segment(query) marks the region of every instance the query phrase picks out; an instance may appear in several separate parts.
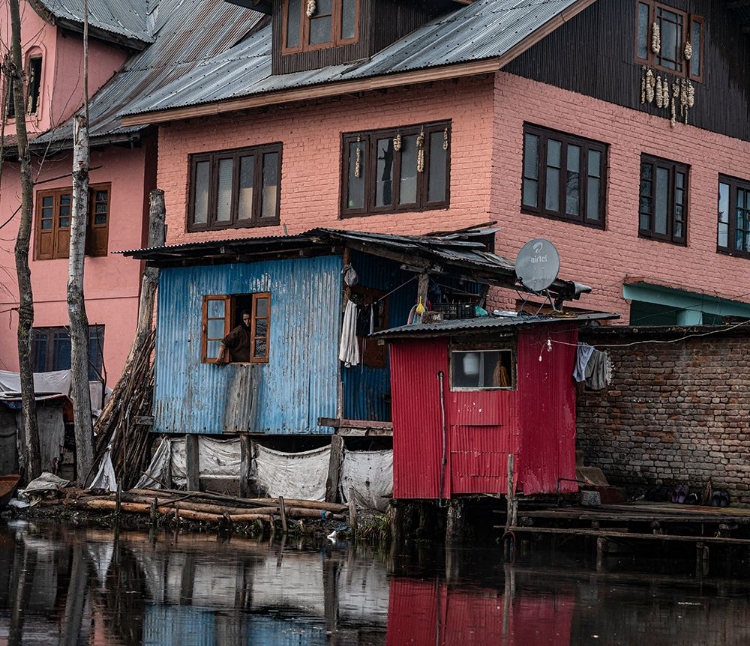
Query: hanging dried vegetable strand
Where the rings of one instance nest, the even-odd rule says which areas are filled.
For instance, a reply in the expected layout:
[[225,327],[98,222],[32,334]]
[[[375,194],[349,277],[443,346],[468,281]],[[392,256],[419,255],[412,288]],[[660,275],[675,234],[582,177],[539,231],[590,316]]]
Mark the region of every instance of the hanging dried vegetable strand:
[[652,33],[651,48],[653,53],[659,54],[661,50],[661,42],[660,27],[658,23],[654,22],[652,26]]
[[357,146],[355,156],[355,174],[356,179],[361,177],[361,136],[358,136],[357,141]]
[[662,84],[662,80],[660,76],[656,79],[656,107],[660,108],[664,107],[663,101]]
[[393,146],[395,151],[400,151],[402,146],[402,138],[400,132],[398,132],[394,138],[393,141]]
[[316,10],[316,0],[307,0],[306,7],[306,14],[307,18],[310,18],[315,14]]
[[662,99],[663,107],[668,110],[670,103],[670,91],[669,82],[666,78],[663,80],[662,87],[663,97]]
[[691,42],[687,41],[685,45],[683,55],[684,53],[684,58],[688,61],[692,60],[693,52],[693,47]]
[[670,106],[670,124],[674,129],[676,122],[676,100],[680,93],[680,88],[678,83],[674,82],[672,90],[672,94]]
[[644,69],[644,74],[641,79],[641,92],[640,101],[641,105],[646,103],[646,91],[647,77],[645,73],[645,67]]
[[443,150],[448,150],[449,144],[448,129],[447,126],[444,130],[443,137]]
[[695,88],[691,80],[687,80],[687,104],[688,108],[693,108],[695,103]]
[[647,103],[651,104],[654,102],[655,94],[655,87],[656,83],[654,75],[652,70],[648,69],[646,72],[646,86],[645,90],[646,94],[646,99]]
[[418,155],[417,162],[417,173],[423,173],[425,167],[424,146],[424,142],[425,138],[424,134],[424,130],[422,130],[417,138]]

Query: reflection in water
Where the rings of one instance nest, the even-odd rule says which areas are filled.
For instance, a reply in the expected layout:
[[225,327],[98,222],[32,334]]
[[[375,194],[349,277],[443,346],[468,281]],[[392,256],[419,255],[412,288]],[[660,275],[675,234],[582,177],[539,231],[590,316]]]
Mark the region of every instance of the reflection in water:
[[405,553],[393,551],[388,558],[343,544],[321,546],[301,541],[281,545],[236,537],[227,540],[210,535],[151,534],[19,525],[0,525],[0,644],[148,644],[169,646],[270,644],[401,645],[499,644],[506,646],[576,646],[580,644],[634,645],[647,639],[649,646],[737,645],[750,643],[750,588],[743,578],[694,576],[690,563],[679,562],[666,569],[663,562],[612,556],[602,569],[566,553],[540,552],[504,565],[498,549],[445,550],[428,545]]

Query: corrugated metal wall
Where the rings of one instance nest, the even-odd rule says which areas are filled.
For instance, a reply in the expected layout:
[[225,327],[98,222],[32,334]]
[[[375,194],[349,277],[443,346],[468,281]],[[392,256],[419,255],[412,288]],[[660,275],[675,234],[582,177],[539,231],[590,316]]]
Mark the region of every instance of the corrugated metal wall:
[[[390,389],[390,373],[387,360],[385,368],[373,368],[362,365],[350,368],[342,368],[344,400],[344,418],[349,419],[384,421],[391,421]],[[398,263],[362,253],[352,252],[351,262],[358,274],[360,286],[389,292],[404,284],[403,286],[388,297],[389,307],[389,327],[395,327],[406,323],[409,311],[415,302],[417,291],[417,282],[414,273],[401,270]]]
[[[518,488],[528,495],[536,493],[553,493],[557,491],[559,477],[570,480],[559,480],[560,492],[577,491],[575,476],[576,391],[572,376],[575,361],[578,332],[577,326],[557,326],[552,330],[528,328],[519,332],[518,355],[518,376],[521,420],[520,451],[517,461]],[[547,338],[553,341],[551,352],[547,348]]]
[[271,325],[268,363],[257,365],[259,387],[255,421],[249,431],[273,434],[330,434],[330,429],[318,426],[318,417],[335,417],[337,396],[337,360],[341,305],[341,258],[335,256],[161,270],[156,351],[155,423],[154,432],[183,433],[222,433],[228,396],[235,371],[243,367],[230,364],[222,367],[201,363],[201,329],[202,299],[204,295],[241,294],[271,291]]

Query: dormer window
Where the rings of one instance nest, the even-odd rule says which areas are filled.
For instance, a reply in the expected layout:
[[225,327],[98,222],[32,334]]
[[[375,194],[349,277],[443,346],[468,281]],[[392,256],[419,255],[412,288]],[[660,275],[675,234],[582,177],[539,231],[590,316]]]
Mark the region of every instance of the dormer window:
[[353,44],[358,40],[359,5],[361,0],[284,0],[283,9],[283,54],[306,52],[321,49]]
[[[39,108],[41,93],[42,59],[40,54],[29,57],[25,72],[26,83],[25,110],[26,114],[33,115],[37,114]],[[9,120],[15,118],[15,108],[13,92],[14,84],[13,78],[9,77],[6,96],[6,116]]]

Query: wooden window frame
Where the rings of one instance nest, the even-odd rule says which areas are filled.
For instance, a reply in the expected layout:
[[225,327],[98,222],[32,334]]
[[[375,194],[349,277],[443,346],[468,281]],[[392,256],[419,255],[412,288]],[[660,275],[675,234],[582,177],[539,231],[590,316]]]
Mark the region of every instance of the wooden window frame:
[[[280,221],[280,209],[282,170],[282,143],[278,142],[259,146],[191,155],[189,159],[189,197],[186,227],[188,232],[261,227],[278,225]],[[273,217],[262,217],[264,154],[276,153],[278,157],[278,176],[277,180],[275,213]],[[217,222],[218,168],[220,160],[233,159],[232,194],[229,220],[225,222]],[[252,216],[241,220],[238,216],[239,195],[240,158],[254,156]],[[196,178],[197,164],[208,161],[209,166],[207,223],[198,225],[194,221]]]
[[295,47],[287,47],[288,33],[289,0],[283,0],[282,11],[282,55],[310,52],[355,44],[359,42],[359,37],[361,14],[361,0],[355,0],[355,14],[354,37],[347,39],[341,38],[341,33],[343,18],[343,3],[347,0],[332,0],[332,39],[323,43],[315,44],[310,44],[310,27],[312,19],[306,15],[306,0],[301,0],[299,22],[300,28],[299,45]]
[[729,191],[728,220],[726,224],[727,228],[727,246],[722,246],[719,241],[719,230],[721,223],[721,216],[720,212],[718,213],[717,234],[717,252],[728,255],[741,257],[750,258],[750,245],[745,249],[738,249],[735,244],[737,231],[737,192],[740,190],[750,193],[750,181],[724,175],[719,175],[719,184],[727,184]]
[[[64,369],[60,366],[56,366],[54,362],[57,353],[55,347],[59,340],[66,339],[70,342],[69,328],[61,326],[51,327],[33,327],[31,335],[32,364],[35,372],[41,371],[46,372]],[[89,381],[100,380],[104,363],[103,354],[103,348],[105,332],[105,326],[101,324],[90,324],[89,329]],[[40,365],[40,358],[37,353],[41,337],[45,337],[44,341],[46,345],[44,358]],[[92,362],[91,352],[96,341],[96,360]]]
[[[521,212],[529,214],[574,223],[599,229],[605,229],[606,223],[608,144],[593,140],[530,124],[524,124],[521,194]],[[561,145],[560,187],[558,201],[561,210],[555,211],[546,208],[546,193],[548,144],[550,140],[559,141]],[[579,162],[579,213],[575,215],[566,213],[566,183],[563,179],[567,169],[567,149],[569,145],[578,146],[581,151]],[[524,204],[524,186],[526,181],[532,179],[526,176],[526,135],[538,136],[537,173],[537,206]],[[588,181],[589,177],[588,164],[589,155],[592,151],[600,153],[601,160],[599,180],[600,184],[598,200],[599,220],[594,220],[587,217],[588,192]]]
[[[639,178],[639,186],[638,229],[639,237],[667,242],[682,246],[687,246],[689,209],[689,189],[690,185],[689,166],[685,164],[645,154],[641,154],[641,160]],[[654,222],[655,218],[654,205],[656,201],[656,196],[654,192],[649,196],[642,195],[643,185],[643,167],[646,163],[652,166],[652,186],[655,187],[656,179],[656,168],[667,169],[669,173],[668,182],[668,217],[667,222],[669,231],[665,234],[661,234],[654,231]],[[676,176],[678,172],[684,174],[685,179],[683,213],[683,235],[679,236],[675,234],[676,203],[675,196],[677,188],[676,183]],[[647,215],[650,219],[650,227],[646,229],[641,227],[640,219],[642,215]],[[642,201],[644,197],[651,200],[651,211],[642,211]]]
[[[228,335],[232,328],[232,323],[236,316],[236,301],[238,297],[251,298],[250,359],[249,363],[269,363],[269,353],[271,321],[271,292],[258,292],[256,293],[221,295],[204,295],[202,301],[201,334],[201,363],[217,364],[217,360],[208,356],[208,310],[209,302],[214,301],[224,302],[224,326],[222,339]],[[264,298],[268,299],[268,311],[267,316],[257,317],[257,301]],[[266,350],[264,355],[260,357],[254,357],[255,342],[262,339],[265,343]],[[266,335],[258,335],[256,325],[258,319],[267,320]],[[211,338],[212,342],[220,339]],[[211,320],[222,320],[218,318]]]
[[[72,188],[65,187],[56,189],[44,190],[38,190],[35,197],[35,247],[34,260],[64,259],[69,257],[69,237],[70,225],[66,227],[60,227],[60,203],[63,195],[70,195],[70,217],[72,225],[73,193]],[[89,185],[87,226],[85,254],[90,257],[106,257],[108,248],[108,233],[111,217],[111,183],[101,183]],[[106,224],[96,224],[96,198],[97,192],[107,192]],[[43,199],[53,198],[52,229],[42,230]],[[43,235],[48,233],[52,239],[52,252],[41,254],[40,249]],[[98,236],[102,239],[102,244],[97,248],[92,242]],[[61,232],[68,230],[68,237],[62,245]]]
[[[705,42],[706,33],[705,28],[705,19],[699,15],[689,13],[653,0],[636,0],[636,14],[634,48],[634,56],[637,63],[651,67],[658,71],[682,78],[686,78],[699,83],[703,81]],[[680,72],[659,64],[659,54],[654,53],[651,49],[652,26],[657,20],[659,10],[664,10],[681,16],[683,22],[682,27],[682,38],[679,59],[683,68]],[[645,59],[638,55],[638,40],[639,10],[641,5],[647,5],[649,9],[649,18],[647,34],[647,47],[648,55]],[[684,58],[684,46],[689,40],[693,47],[694,57],[697,53],[699,60],[699,69],[697,74],[693,74],[691,70],[691,62]],[[692,40],[692,27],[694,22],[700,24],[700,42],[696,45]]]
[[[355,133],[342,133],[341,193],[340,208],[341,219],[345,218],[404,212],[419,212],[429,210],[447,209],[450,204],[451,154],[451,144],[452,136],[451,121],[436,122]],[[376,194],[377,142],[381,139],[418,135],[424,132],[424,170],[417,173],[416,202],[400,205],[400,186],[401,154],[395,154],[393,164],[393,182],[392,205],[376,206]],[[448,147],[446,151],[445,170],[445,199],[437,201],[428,202],[430,175],[430,135],[438,132],[447,134]],[[360,208],[352,208],[348,207],[350,155],[349,150],[352,143],[359,143],[362,147],[361,157],[364,161],[364,205]]]

